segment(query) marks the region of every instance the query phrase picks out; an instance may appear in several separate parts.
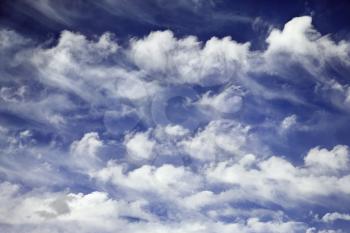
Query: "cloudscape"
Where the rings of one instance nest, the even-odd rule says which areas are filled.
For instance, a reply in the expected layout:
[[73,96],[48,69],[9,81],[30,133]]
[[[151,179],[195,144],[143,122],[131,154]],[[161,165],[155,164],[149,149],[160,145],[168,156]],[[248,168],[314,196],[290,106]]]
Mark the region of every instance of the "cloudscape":
[[169,0],[86,0],[3,0],[0,4],[0,232],[8,233],[205,233],[350,233],[350,5],[348,1],[310,0],[283,1]]

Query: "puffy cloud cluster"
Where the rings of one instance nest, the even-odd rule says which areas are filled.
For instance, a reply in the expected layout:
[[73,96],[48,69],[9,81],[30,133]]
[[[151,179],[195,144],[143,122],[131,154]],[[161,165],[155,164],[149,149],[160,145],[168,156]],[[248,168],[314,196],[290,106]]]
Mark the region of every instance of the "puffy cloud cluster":
[[174,222],[166,224],[161,222],[144,208],[148,203],[144,200],[140,200],[132,202],[112,199],[105,192],[93,192],[88,194],[63,192],[57,193],[43,193],[34,191],[18,196],[19,187],[10,183],[1,183],[2,193],[0,200],[3,206],[1,218],[2,228],[10,232],[58,232],[62,231],[69,232],[74,232],[78,230],[84,232],[112,232],[116,231],[131,232],[184,232],[195,233],[212,231],[215,232],[230,232],[234,231],[245,232],[302,232],[306,227],[301,223],[289,221],[289,222],[274,221],[270,222],[263,222],[256,218],[250,218],[246,222],[232,223],[220,223],[202,219],[184,219],[179,222]]
[[[249,127],[247,126],[241,125],[231,121],[213,121],[208,124],[206,128],[199,132],[194,136],[180,143],[184,146],[184,150],[194,158],[201,160],[214,161],[219,159],[226,154],[230,156],[241,155],[244,146],[246,145],[249,138]],[[254,145],[251,144],[252,150]]]
[[[304,16],[295,18],[286,23],[283,30],[275,29],[272,30],[266,41],[269,45],[265,55],[270,56],[276,53],[286,53],[291,55],[300,61],[305,62],[307,57],[308,58],[316,59],[318,64],[312,68],[324,65],[332,58],[335,58],[349,65],[349,43],[343,40],[337,43],[333,41],[329,36],[322,36],[312,25],[312,18],[308,16]],[[302,56],[306,59],[299,60]]]
[[[298,154],[291,157],[276,156],[276,148],[300,129],[313,130],[308,124],[323,125],[326,118],[318,118],[313,115],[317,110],[328,111],[319,102],[341,111],[347,111],[349,95],[348,84],[328,77],[330,67],[348,69],[350,64],[350,49],[348,41],[334,42],[330,36],[323,36],[311,25],[311,17],[305,16],[292,19],[281,29],[272,29],[266,40],[268,49],[261,51],[252,51],[249,43],[238,43],[230,37],[218,38],[214,37],[203,43],[195,35],[178,38],[170,31],[155,31],[142,38],[132,38],[127,45],[119,44],[110,32],[91,38],[75,32],[63,31],[55,44],[34,42],[10,30],[0,30],[1,71],[0,110],[8,115],[0,118],[0,205],[0,230],[7,232],[194,232],[245,232],[249,233],[270,232],[342,232],[330,228],[330,224],[338,219],[349,220],[341,205],[350,202],[350,155],[348,146],[338,142],[330,146],[308,146],[304,156]],[[314,227],[308,214],[320,207],[328,211]],[[278,101],[283,101],[287,108],[281,108]],[[305,108],[311,116],[300,114]],[[298,89],[310,88],[308,94]],[[290,72],[296,66],[296,72]]]
[[147,133],[138,133],[134,135],[128,137],[125,144],[128,152],[131,157],[136,160],[150,159],[154,154],[154,151],[153,151],[155,143],[154,141],[150,140],[149,135],[149,133],[145,132]]
[[[350,191],[348,188],[350,180],[350,176],[348,172],[350,167],[346,162],[349,158],[349,149],[345,146],[337,146],[331,150],[315,148],[310,150],[304,158],[305,163],[301,166],[295,166],[288,161],[282,158],[274,156],[264,160],[260,160],[253,155],[249,154],[243,157],[238,163],[222,162],[209,168],[206,175],[214,182],[220,182],[227,183],[233,186],[239,186],[237,190],[233,189],[228,191],[233,196],[239,199],[245,199],[264,202],[265,201],[287,206],[292,206],[301,202],[312,203],[317,202],[321,205],[324,197],[333,196],[338,196],[347,199],[346,197]],[[328,202],[327,205],[332,205]]]
[[[120,224],[125,224],[127,217],[134,218],[147,219],[151,217],[140,208],[145,204],[141,201],[131,203],[121,200],[120,201],[111,199],[106,192],[94,192],[87,194],[63,192],[55,193],[43,192],[39,190],[34,190],[28,193],[20,193],[19,187],[10,183],[1,183],[2,193],[0,200],[3,207],[1,210],[1,223],[16,226],[13,231],[22,232],[50,232],[48,231],[57,232],[62,231],[73,232],[79,229],[84,232],[109,231],[120,229]],[[22,229],[21,225],[27,225],[27,229]],[[9,232],[12,232],[10,227]]]
[[172,32],[167,31],[161,32],[153,32],[143,39],[131,42],[131,50],[129,53],[136,65],[145,70],[157,76],[161,76],[160,78],[167,82],[182,83],[203,83],[207,82],[214,83],[221,83],[227,81],[247,69],[249,52],[249,43],[244,44],[240,44],[234,41],[229,36],[221,39],[214,37],[209,40],[203,45],[193,36],[189,36],[179,40],[175,38]]

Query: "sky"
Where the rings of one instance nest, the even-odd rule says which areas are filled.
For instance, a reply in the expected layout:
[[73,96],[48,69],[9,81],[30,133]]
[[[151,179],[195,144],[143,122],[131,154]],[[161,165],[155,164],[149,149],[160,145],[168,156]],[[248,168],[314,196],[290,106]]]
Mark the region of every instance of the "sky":
[[350,228],[350,2],[325,0],[266,1],[252,0],[236,1],[220,0],[2,0],[0,4],[0,233],[117,233],[349,233]]

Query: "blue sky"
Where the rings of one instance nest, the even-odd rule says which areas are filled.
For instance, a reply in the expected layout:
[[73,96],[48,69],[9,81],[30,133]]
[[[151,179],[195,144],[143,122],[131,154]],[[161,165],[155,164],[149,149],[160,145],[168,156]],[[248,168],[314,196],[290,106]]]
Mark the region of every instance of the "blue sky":
[[103,1],[4,0],[0,6],[0,232],[72,232],[95,233],[126,232],[215,233],[220,232],[275,233],[347,233],[350,228],[350,128],[349,124],[350,102],[350,27],[350,4],[345,1],[289,1],[159,0]]

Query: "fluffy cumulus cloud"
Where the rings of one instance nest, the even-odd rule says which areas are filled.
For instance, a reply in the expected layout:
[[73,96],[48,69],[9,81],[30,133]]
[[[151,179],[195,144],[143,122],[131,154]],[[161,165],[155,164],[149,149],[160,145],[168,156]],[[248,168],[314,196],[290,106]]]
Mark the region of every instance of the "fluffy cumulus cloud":
[[[227,192],[237,193],[236,198],[247,199],[251,199],[257,201],[266,201],[288,206],[300,202],[314,202],[319,200],[321,205],[322,198],[332,195],[337,196],[346,200],[349,193],[348,187],[349,177],[349,165],[337,165],[345,162],[341,161],[349,158],[348,148],[342,146],[338,146],[330,151],[323,149],[313,148],[304,159],[304,165],[296,166],[282,158],[274,156],[264,160],[257,159],[254,155],[248,154],[236,163],[222,162],[210,168],[207,172],[208,178],[214,182],[218,181],[240,187],[238,191],[234,189]],[[329,164],[320,165],[325,160],[330,161]],[[345,174],[341,172],[344,168],[346,170]],[[315,161],[311,160],[315,157]]]
[[[292,18],[281,28],[272,28],[266,38],[266,49],[252,50],[250,42],[238,42],[229,36],[221,38],[213,37],[203,41],[193,35],[178,37],[170,30],[152,32],[142,37],[132,37],[125,41],[118,41],[118,36],[107,32],[99,36],[88,36],[78,32],[62,31],[58,39],[41,42],[7,29],[0,29],[0,74],[0,232],[38,232],[171,232],[192,233],[241,232],[252,233],[343,232],[344,227],[334,225],[339,221],[348,221],[350,186],[350,153],[347,140],[337,139],[347,135],[344,129],[349,109],[349,84],[338,74],[350,70],[350,42],[346,40],[335,40],[329,35],[323,35],[313,27],[311,16]],[[337,140],[328,140],[330,134]],[[58,14],[55,20],[62,21]]]
[[322,64],[332,57],[343,60],[343,62],[348,63],[349,55],[348,56],[349,45],[347,41],[334,42],[327,36],[322,36],[312,25],[312,18],[308,16],[304,16],[295,18],[286,23],[283,30],[273,29],[266,40],[269,46],[266,52],[266,56],[276,53],[287,53],[293,56],[303,56],[315,58],[318,57],[319,62]]
[[155,142],[150,139],[148,133],[137,133],[136,135],[128,136],[125,143],[126,148],[131,158],[138,160],[150,159],[152,155],[154,155],[153,149],[155,144]]
[[[187,140],[183,141],[182,143],[186,152],[194,158],[198,158],[200,160],[204,160],[213,161],[226,154],[232,156],[239,155],[243,153],[243,147],[246,145],[249,138],[249,127],[242,125],[229,121],[211,121],[206,127],[206,128],[200,131],[195,135]],[[252,147],[254,146],[252,143]]]
[[200,82],[221,83],[229,80],[234,76],[245,70],[248,65],[247,61],[249,53],[249,43],[241,44],[236,42],[229,37],[225,37],[221,39],[214,37],[207,41],[204,45],[194,36],[190,36],[180,39],[175,38],[171,31],[160,31],[153,32],[141,40],[132,41],[131,46],[131,50],[128,52],[135,64],[146,71],[158,76],[162,79],[166,78],[165,82],[186,83],[195,83]]

